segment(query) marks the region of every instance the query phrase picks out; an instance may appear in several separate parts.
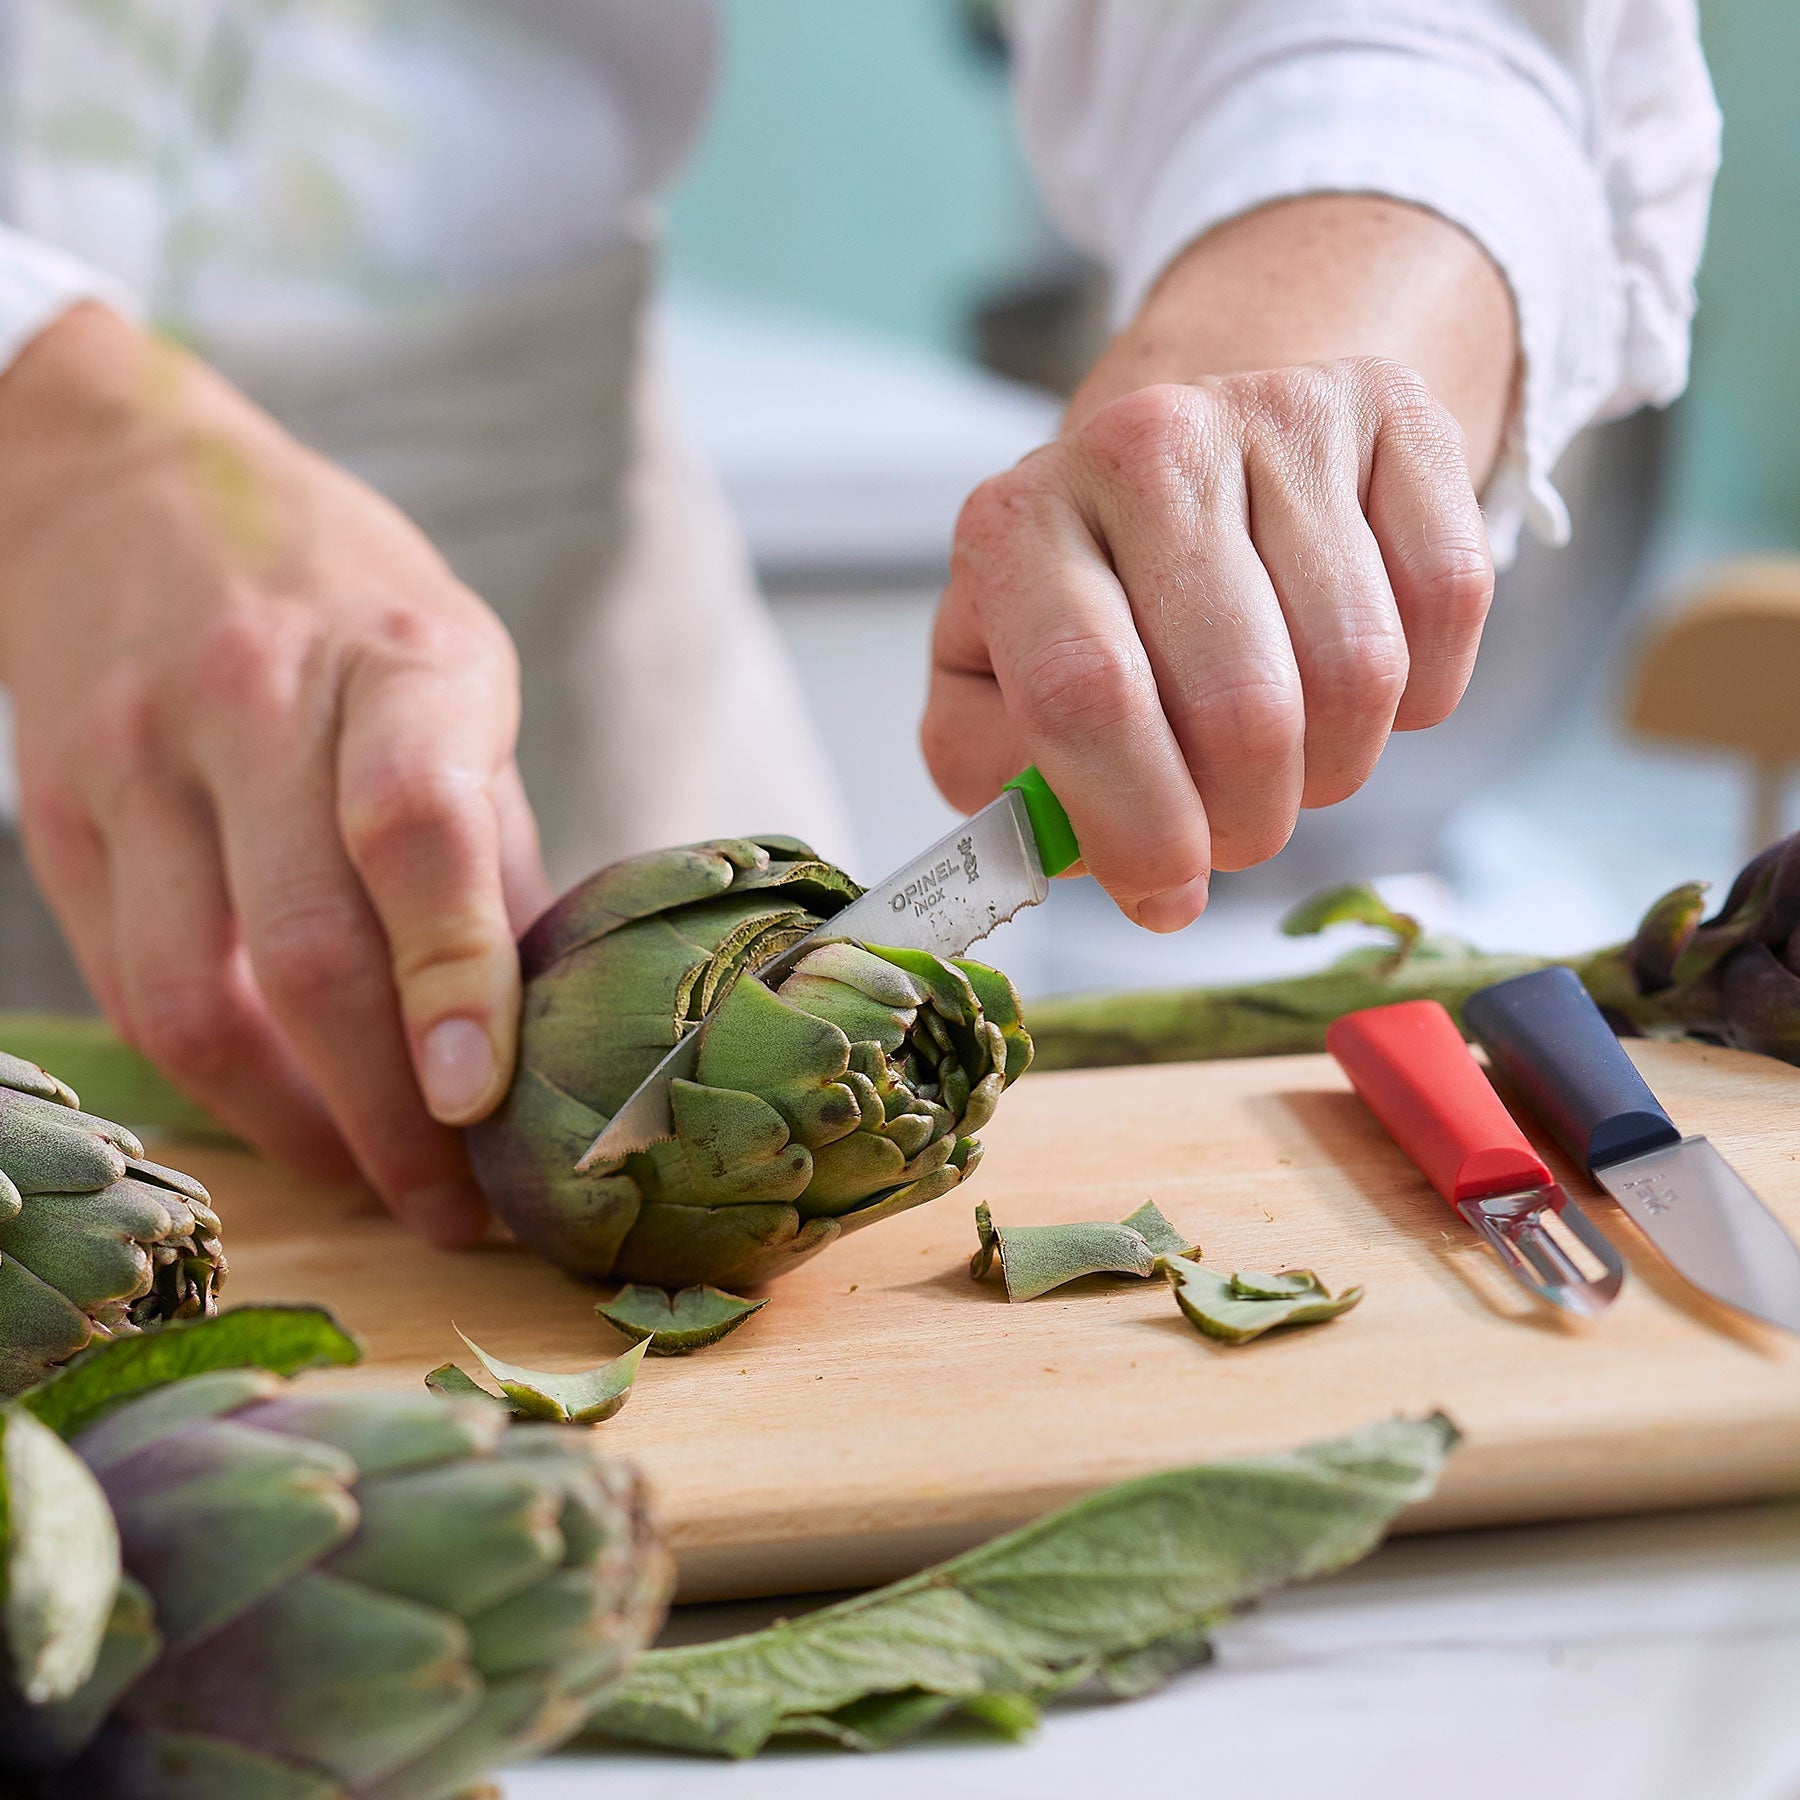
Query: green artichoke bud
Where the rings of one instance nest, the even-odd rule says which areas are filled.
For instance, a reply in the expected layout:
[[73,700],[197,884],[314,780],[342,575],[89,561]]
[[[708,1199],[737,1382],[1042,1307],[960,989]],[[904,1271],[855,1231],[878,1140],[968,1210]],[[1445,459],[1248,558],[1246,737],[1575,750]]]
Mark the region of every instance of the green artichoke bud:
[[[525,987],[518,1072],[503,1108],[468,1134],[474,1170],[496,1211],[528,1245],[575,1272],[674,1287],[755,1285],[783,1272],[845,1233],[948,1192],[974,1168],[980,1150],[973,1136],[1032,1056],[1016,993],[1003,975],[978,963],[842,941],[817,946],[773,989],[744,978],[793,946],[861,893],[849,877],[790,838],[719,841],[636,857],[604,869],[562,897],[520,943]],[[699,1041],[696,1078],[672,1088],[673,1140],[581,1174],[574,1167],[608,1119],[664,1054],[717,1005]]]
[[210,1314],[225,1271],[217,1218],[201,1183],[145,1160],[143,1146],[129,1130],[79,1111],[76,1094],[36,1066],[0,1053],[0,1396],[19,1393],[98,1337],[117,1336],[171,1319]]
[[388,1393],[307,1393],[263,1371],[233,1369],[195,1376],[125,1403],[74,1439],[74,1449],[97,1477],[116,1516],[126,1578],[95,1673],[70,1699],[29,1707],[14,1693],[0,1709],[0,1756],[45,1795],[115,1800],[448,1800],[500,1761],[538,1753],[575,1731],[595,1697],[657,1628],[669,1597],[670,1560],[647,1522],[637,1476],[598,1454],[592,1435],[572,1428],[514,1424],[494,1405]]

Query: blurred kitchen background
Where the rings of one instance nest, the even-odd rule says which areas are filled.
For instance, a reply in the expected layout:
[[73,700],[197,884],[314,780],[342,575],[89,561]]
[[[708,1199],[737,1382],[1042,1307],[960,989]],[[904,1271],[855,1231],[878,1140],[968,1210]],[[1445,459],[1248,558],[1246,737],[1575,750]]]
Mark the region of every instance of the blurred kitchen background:
[[[663,330],[688,422],[721,471],[748,531],[766,589],[860,814],[850,866],[872,879],[949,824],[917,749],[928,627],[957,507],[971,486],[1042,441],[1105,327],[1105,287],[1041,214],[1013,137],[1002,48],[985,7],[962,0],[893,0],[880,7],[843,7],[830,0],[724,0],[725,62],[712,126],[672,201]],[[1343,807],[1305,816],[1293,844],[1265,869],[1219,878],[1207,917],[1173,941],[1129,927],[1091,883],[1068,883],[993,949],[1028,993],[1248,977],[1311,966],[1345,946],[1282,939],[1275,924],[1291,901],[1324,884],[1373,876],[1391,900],[1492,948],[1575,950],[1626,935],[1649,900],[1682,879],[1727,880],[1742,859],[1753,805],[1747,768],[1730,755],[1651,742],[1624,727],[1625,698],[1644,636],[1719,557],[1794,549],[1800,526],[1800,144],[1791,77],[1800,67],[1800,9],[1785,0],[1705,0],[1705,33],[1726,124],[1688,396],[1672,411],[1601,428],[1573,447],[1558,480],[1577,521],[1570,549],[1529,546],[1502,580],[1478,676],[1451,725],[1395,741],[1367,790]]]

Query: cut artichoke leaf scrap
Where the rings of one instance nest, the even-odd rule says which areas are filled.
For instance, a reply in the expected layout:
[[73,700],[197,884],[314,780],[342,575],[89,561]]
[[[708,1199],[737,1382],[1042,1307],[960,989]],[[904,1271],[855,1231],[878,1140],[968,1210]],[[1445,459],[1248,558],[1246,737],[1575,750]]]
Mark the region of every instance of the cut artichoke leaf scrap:
[[[458,1329],[458,1335],[498,1386],[515,1417],[581,1425],[598,1424],[615,1415],[624,1406],[649,1343],[642,1340],[620,1356],[589,1370],[559,1373],[532,1370],[494,1358]],[[444,1364],[426,1377],[426,1386],[447,1398],[500,1399],[453,1364]]]
[[1023,1302],[1088,1275],[1107,1273],[1149,1278],[1163,1257],[1197,1255],[1199,1250],[1165,1218],[1151,1200],[1120,1222],[1084,1221],[1057,1225],[997,1227],[985,1202],[977,1204],[975,1218],[980,1243],[969,1264],[972,1278],[982,1281],[998,1263],[1009,1301]]
[[663,1356],[684,1355],[722,1340],[768,1303],[766,1298],[751,1302],[712,1286],[691,1286],[675,1292],[643,1284],[629,1284],[611,1298],[596,1303],[596,1313],[628,1338],[646,1344],[649,1354]]
[[806,1736],[861,1750],[885,1749],[956,1714],[979,1719],[1013,1737],[1029,1731],[1040,1705],[1087,1683],[1121,1698],[1140,1695],[1209,1656],[1208,1627],[1266,1592],[1342,1569],[1374,1548],[1399,1510],[1430,1495],[1459,1433],[1441,1414],[1420,1421],[1393,1420],[1291,1452],[1160,1473],[1104,1490],[954,1560],[883,1588],[743,1637],[647,1652],[590,1713],[591,1728],[609,1739],[733,1757],[753,1756],[775,1737]]
[[1181,1255],[1159,1259],[1182,1312],[1203,1334],[1226,1343],[1243,1344],[1273,1329],[1327,1322],[1354,1307],[1364,1295],[1362,1286],[1351,1287],[1334,1297],[1311,1270],[1292,1270],[1271,1274],[1241,1271],[1227,1277]]

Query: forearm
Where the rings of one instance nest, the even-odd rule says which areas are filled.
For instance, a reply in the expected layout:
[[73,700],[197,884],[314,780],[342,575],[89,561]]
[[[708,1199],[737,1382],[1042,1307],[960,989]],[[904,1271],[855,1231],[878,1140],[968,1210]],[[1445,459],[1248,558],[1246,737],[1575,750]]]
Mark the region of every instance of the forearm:
[[1072,399],[1068,423],[1077,427],[1112,400],[1149,385],[1356,357],[1389,358],[1416,371],[1463,430],[1472,479],[1484,483],[1498,454],[1517,377],[1517,328],[1507,284],[1487,254],[1465,232],[1425,209],[1369,195],[1317,195],[1267,206],[1221,225],[1194,243],[1166,271],[1131,322],[1120,331]]

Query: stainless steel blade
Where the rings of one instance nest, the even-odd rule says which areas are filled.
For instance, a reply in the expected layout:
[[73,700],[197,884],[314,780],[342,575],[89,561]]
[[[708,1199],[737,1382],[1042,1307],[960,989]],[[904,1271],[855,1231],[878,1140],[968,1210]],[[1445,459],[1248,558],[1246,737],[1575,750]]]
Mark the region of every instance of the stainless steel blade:
[[[1597,1316],[1618,1297],[1626,1272],[1615,1249],[1560,1186],[1552,1185],[1457,1202],[1457,1210],[1485,1239],[1509,1274],[1529,1293],[1568,1312],[1581,1316]],[[1553,1215],[1600,1269],[1596,1276],[1579,1267],[1544,1224],[1545,1213]]]
[[943,957],[957,956],[1024,908],[1046,899],[1049,889],[1021,794],[1010,789],[878,884],[762,972],[765,981],[777,979],[801,957],[814,939],[850,938],[879,945],[926,950]]
[[[764,981],[777,982],[818,941],[847,938],[898,948],[923,949],[943,957],[957,956],[1025,907],[1042,901],[1050,891],[1021,794],[1010,789],[831,918],[757,974]],[[699,1030],[697,1026],[667,1053],[609,1121],[576,1165],[578,1172],[624,1157],[673,1136],[670,1083],[695,1076]]]
[[1800,1250],[1782,1225],[1707,1139],[1695,1137],[1595,1171],[1595,1176],[1682,1276],[1721,1302],[1791,1331],[1800,1332]]

